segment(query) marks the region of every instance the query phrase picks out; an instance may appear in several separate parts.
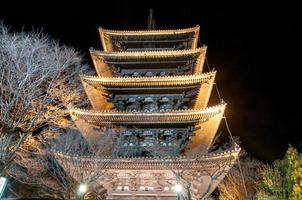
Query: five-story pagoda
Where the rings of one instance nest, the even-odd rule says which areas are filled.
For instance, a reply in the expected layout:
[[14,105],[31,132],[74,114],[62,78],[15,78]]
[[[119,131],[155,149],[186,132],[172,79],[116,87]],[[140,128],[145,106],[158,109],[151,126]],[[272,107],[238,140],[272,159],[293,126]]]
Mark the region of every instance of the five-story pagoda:
[[[183,195],[189,196],[193,199],[205,198],[213,191],[231,168],[238,156],[240,150],[237,146],[225,151],[215,152],[208,152],[223,116],[226,105],[223,101],[218,105],[207,107],[217,71],[202,73],[207,50],[205,46],[197,48],[199,33],[199,25],[193,28],[170,30],[122,31],[99,29],[103,51],[89,49],[98,76],[81,75],[81,79],[87,95],[93,108],[92,110],[87,110],[71,107],[69,109],[71,117],[80,131],[92,148],[105,133],[103,129],[112,133],[112,152],[111,157],[77,157],[80,163],[81,169],[86,176],[97,173],[98,168],[90,168],[87,163],[102,167],[103,173],[96,182],[107,189],[109,199],[176,199]],[[72,171],[74,156],[56,152],[56,156],[64,169],[68,172]],[[180,183],[182,190],[178,189]],[[80,177],[74,176],[76,180]]]

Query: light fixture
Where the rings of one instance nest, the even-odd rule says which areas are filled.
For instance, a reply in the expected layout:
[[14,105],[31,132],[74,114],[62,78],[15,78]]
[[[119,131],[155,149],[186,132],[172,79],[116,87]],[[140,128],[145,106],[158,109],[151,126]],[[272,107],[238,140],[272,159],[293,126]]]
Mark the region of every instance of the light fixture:
[[0,198],[1,198],[3,194],[7,184],[8,180],[6,177],[0,177]]
[[180,193],[182,190],[182,186],[180,184],[176,184],[174,187],[175,192]]
[[78,191],[81,195],[82,194],[86,193],[88,188],[86,184],[80,184],[79,189],[78,187]]

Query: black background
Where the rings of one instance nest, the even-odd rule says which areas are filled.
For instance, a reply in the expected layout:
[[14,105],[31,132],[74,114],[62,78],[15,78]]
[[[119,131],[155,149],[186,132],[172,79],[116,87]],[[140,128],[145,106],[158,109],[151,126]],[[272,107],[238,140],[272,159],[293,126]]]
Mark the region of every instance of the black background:
[[301,57],[299,27],[301,23],[299,6],[284,2],[265,5],[261,3],[228,4],[224,5],[218,2],[210,7],[200,0],[199,5],[194,1],[111,1],[92,2],[84,1],[66,3],[49,1],[39,1],[35,3],[9,1],[0,5],[0,19],[14,31],[29,30],[33,27],[37,29],[43,28],[43,31],[65,44],[76,47],[84,54],[87,62],[91,64],[88,50],[91,46],[97,49],[101,49],[100,41],[97,30],[99,26],[110,29],[146,29],[149,9],[153,7],[156,21],[156,28],[163,29],[191,27],[199,24],[201,28],[200,33],[201,42],[209,47],[207,56],[210,66],[218,70],[217,81],[222,97],[228,104],[226,112],[233,134],[240,137],[243,146],[252,155],[264,161],[271,161],[282,156],[290,144],[301,149],[302,136],[300,119],[301,107],[299,99],[301,74],[299,69],[302,63],[298,61],[298,56]]

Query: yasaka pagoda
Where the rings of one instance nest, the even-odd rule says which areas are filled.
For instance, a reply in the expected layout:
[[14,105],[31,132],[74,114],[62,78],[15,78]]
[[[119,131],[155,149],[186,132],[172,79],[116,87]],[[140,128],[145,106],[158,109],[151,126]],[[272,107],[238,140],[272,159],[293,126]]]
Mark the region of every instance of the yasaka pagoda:
[[[100,28],[99,33],[102,41],[103,51],[89,49],[98,76],[81,75],[81,80],[92,106],[91,110],[70,107],[69,112],[75,124],[93,150],[97,143],[109,132],[111,136],[112,154],[106,157],[95,154],[95,156],[78,156],[56,152],[56,157],[66,172],[70,174],[80,183],[86,177],[101,174],[94,182],[93,187],[102,186],[107,190],[107,199],[142,199],[172,200],[184,198],[191,199],[206,199],[228,172],[237,159],[240,149],[236,144],[229,149],[213,152],[209,151],[224,114],[226,105],[223,101],[217,105],[208,105],[216,75],[216,71],[203,72],[207,49],[206,45],[198,48],[199,26],[191,28],[170,30],[155,30],[121,31]],[[81,178],[72,171],[79,166],[81,170]]]

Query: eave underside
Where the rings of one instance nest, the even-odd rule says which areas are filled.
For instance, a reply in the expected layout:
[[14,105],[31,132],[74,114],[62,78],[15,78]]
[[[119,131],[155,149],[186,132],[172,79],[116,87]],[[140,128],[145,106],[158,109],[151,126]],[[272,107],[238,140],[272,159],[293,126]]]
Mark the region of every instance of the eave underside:
[[196,26],[191,28],[179,29],[161,30],[122,30],[111,30],[107,29],[99,28],[99,30],[101,33],[105,33],[109,35],[128,36],[138,36],[145,35],[149,36],[158,35],[175,35],[180,34],[193,33],[199,31],[200,27],[198,25]]
[[104,87],[104,88],[113,86],[122,88],[127,87],[150,87],[173,86],[180,86],[185,85],[200,84],[205,82],[209,82],[215,76],[216,72],[216,71],[199,75],[174,76],[156,77],[108,77],[92,76],[88,76],[82,75],[81,77],[82,81],[83,81],[95,87]]
[[206,153],[210,147],[220,124],[225,108],[226,104],[222,103],[220,105],[203,109],[191,110],[182,110],[167,112],[148,113],[142,112],[121,112],[111,111],[107,112],[95,111],[90,111],[72,108],[69,109],[72,118],[86,140],[91,142],[88,144],[94,146],[96,142],[102,138],[103,134],[102,127],[117,127],[117,129],[126,129],[130,127],[142,128],[146,129],[154,127],[161,127],[162,129],[169,130],[174,129],[171,126],[187,128],[191,126],[197,127],[192,137],[190,135],[189,141],[186,145],[184,152],[187,155],[194,152]]
[[79,156],[70,154],[65,154],[64,152],[54,151],[55,156],[63,163],[68,162],[69,166],[76,165],[80,167],[84,170],[90,170],[90,166],[98,166],[98,165],[104,169],[129,170],[163,170],[168,168],[177,170],[194,169],[199,169],[203,168],[207,169],[214,168],[218,165],[224,164],[229,160],[233,161],[237,158],[239,153],[241,149],[237,146],[223,151],[191,156],[182,156],[173,158],[169,157],[157,158],[135,157],[136,158],[130,157],[126,158],[120,157],[116,158],[110,157],[103,158]]
[[157,51],[135,52],[117,52],[111,53],[98,51],[91,49],[90,52],[92,59],[98,75],[108,77],[115,76],[115,70],[130,71],[140,70],[146,72],[154,70],[156,71],[175,70],[170,73],[180,73],[172,75],[182,75],[187,73],[178,70],[185,70],[190,69],[188,73],[191,74],[201,74],[206,54],[206,47],[201,48],[192,50],[166,51]]
[[189,50],[174,50],[168,51],[151,51],[139,52],[141,51],[133,52],[107,52],[90,49],[90,53],[104,60],[117,59],[115,60],[123,59],[127,60],[128,59],[141,59],[156,58],[156,59],[160,58],[164,59],[172,57],[176,58],[193,57],[199,56],[200,54],[204,54],[206,51],[206,47],[202,47],[200,48]]
[[111,111],[104,111],[86,110],[75,108],[69,108],[69,111],[73,119],[82,119],[90,122],[95,124],[100,123],[100,124],[107,123],[131,123],[135,124],[144,123],[144,124],[149,123],[153,124],[154,123],[177,123],[200,122],[206,121],[218,114],[223,112],[225,104],[221,104],[219,105],[203,109],[182,110],[178,110],[169,112],[158,112],[154,113],[140,112],[133,112]]
[[172,110],[185,108],[190,109],[198,109],[205,108],[208,104],[216,74],[216,70],[212,72],[206,73],[199,75],[175,76],[155,77],[108,77],[86,76],[80,76],[86,93],[92,105],[95,110],[100,110],[102,109],[111,110],[115,108],[121,110],[117,104],[117,101],[122,101],[124,106],[127,105],[128,98],[133,98],[141,104],[142,99],[150,97],[152,98],[158,110],[163,110],[160,105],[163,105],[162,97],[166,99],[171,107]]

